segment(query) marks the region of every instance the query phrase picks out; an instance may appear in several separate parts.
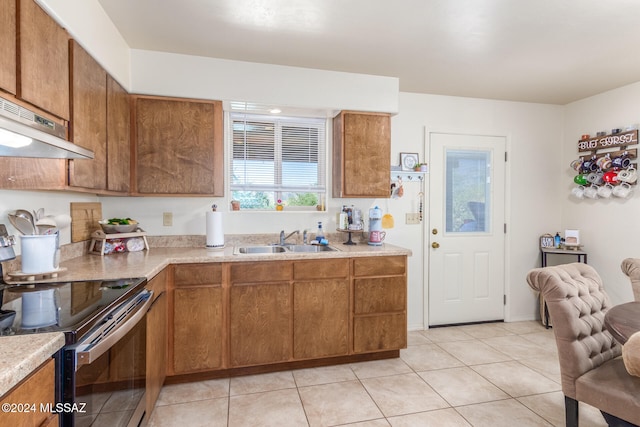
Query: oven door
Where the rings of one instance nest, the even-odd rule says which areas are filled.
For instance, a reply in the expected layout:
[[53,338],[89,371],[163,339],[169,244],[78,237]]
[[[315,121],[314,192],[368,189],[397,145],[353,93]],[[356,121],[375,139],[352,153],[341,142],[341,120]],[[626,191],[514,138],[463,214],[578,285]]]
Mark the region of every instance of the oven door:
[[63,413],[63,426],[75,426],[106,425],[115,427],[137,426],[144,415],[145,405],[146,338],[146,314],[152,302],[152,292],[144,289],[109,313],[74,345],[65,348],[65,361],[63,385],[63,400],[72,410]]

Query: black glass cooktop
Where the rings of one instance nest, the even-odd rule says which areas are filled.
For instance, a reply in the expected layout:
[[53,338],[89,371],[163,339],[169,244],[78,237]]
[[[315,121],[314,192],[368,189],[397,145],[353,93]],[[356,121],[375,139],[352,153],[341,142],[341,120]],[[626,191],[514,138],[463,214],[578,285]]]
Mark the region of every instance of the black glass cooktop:
[[87,330],[99,319],[126,299],[129,294],[133,295],[137,290],[142,288],[147,281],[144,277],[101,281],[81,281],[18,285],[9,285],[4,289],[0,314],[0,335],[28,334],[61,331],[68,333],[67,341]]

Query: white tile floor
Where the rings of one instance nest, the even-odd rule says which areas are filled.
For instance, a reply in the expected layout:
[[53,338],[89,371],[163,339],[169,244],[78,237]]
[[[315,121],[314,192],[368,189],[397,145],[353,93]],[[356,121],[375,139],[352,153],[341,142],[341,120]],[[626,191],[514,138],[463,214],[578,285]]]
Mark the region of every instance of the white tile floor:
[[[522,427],[529,426],[564,426],[564,398],[561,390],[556,348],[552,330],[547,330],[537,322],[517,322],[449,327],[409,333],[409,345],[399,359],[367,362],[165,386],[162,391],[150,421],[150,426],[228,426],[232,427],[293,426],[359,426],[363,427],[452,426]],[[580,427],[606,426],[600,411],[580,403]]]

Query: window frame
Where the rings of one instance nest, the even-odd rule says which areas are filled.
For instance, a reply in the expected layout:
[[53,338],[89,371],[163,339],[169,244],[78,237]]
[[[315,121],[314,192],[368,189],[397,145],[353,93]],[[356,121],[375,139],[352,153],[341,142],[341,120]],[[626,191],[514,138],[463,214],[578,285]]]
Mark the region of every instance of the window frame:
[[[242,211],[249,212],[261,212],[276,211],[275,206],[276,201],[282,198],[284,193],[294,193],[299,194],[312,193],[317,195],[318,205],[310,206],[292,206],[286,205],[284,211],[295,212],[306,212],[326,209],[326,201],[328,189],[328,161],[330,120],[326,117],[309,117],[297,115],[276,116],[267,114],[242,111],[230,111],[228,115],[228,135],[227,139],[228,155],[228,173],[227,173],[229,196],[233,200],[233,193],[237,191],[256,192],[265,192],[270,199],[272,193],[274,206],[255,208],[240,207]],[[247,122],[254,121],[258,122],[273,123],[275,131],[274,138],[274,147],[273,172],[274,184],[254,185],[243,183],[234,183],[234,161],[240,160],[234,156],[234,144],[235,138],[234,127],[238,122],[243,121]],[[294,185],[289,187],[283,183],[283,138],[282,128],[288,126],[298,126],[318,129],[317,166],[318,183],[308,191]]]

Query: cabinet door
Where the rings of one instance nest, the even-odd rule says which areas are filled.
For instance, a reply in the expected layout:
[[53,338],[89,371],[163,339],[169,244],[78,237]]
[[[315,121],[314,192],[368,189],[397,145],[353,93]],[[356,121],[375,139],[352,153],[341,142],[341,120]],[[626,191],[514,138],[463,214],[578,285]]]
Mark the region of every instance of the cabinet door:
[[294,283],[294,306],[293,310],[294,322],[294,359],[300,359],[345,355],[349,352],[348,338],[349,310],[349,281],[345,279],[336,279],[332,280],[318,280]]
[[65,160],[61,159],[12,158],[6,157],[0,157],[0,188],[4,189],[27,190],[60,190],[65,188],[67,183],[67,169]]
[[391,138],[390,133],[390,115],[381,113],[368,113],[342,112],[334,119],[333,158],[333,197],[379,197],[386,198],[390,197],[389,183]]
[[35,411],[23,412],[0,412],[0,425],[4,426],[21,427],[26,427],[39,426],[47,423],[49,418],[54,417],[50,414],[45,412],[40,412],[40,404],[55,403],[55,374],[54,370],[55,364],[54,359],[50,359],[14,388],[1,399],[0,404],[18,404],[16,405],[33,404],[36,406]]
[[[167,334],[167,296],[166,292],[161,292],[154,302],[147,315],[147,360],[146,371],[147,375],[146,382],[146,418],[149,419],[153,410],[155,403],[163,385],[166,376]],[[163,280],[163,278],[156,276],[153,280]]]
[[291,287],[289,282],[233,285],[230,290],[230,367],[257,365],[289,361],[292,353],[291,312]]
[[130,101],[128,92],[117,83],[111,76],[107,75],[107,189],[111,191],[123,192],[128,193],[130,186]]
[[69,120],[70,115],[69,96],[69,37],[66,31],[61,27],[32,0],[19,0],[19,52],[19,77],[18,97],[65,120]]
[[153,195],[162,194],[223,196],[223,146],[222,107],[220,101],[201,101],[181,99],[133,96],[134,133],[133,149],[134,157],[134,180],[135,192],[142,195],[146,194]]
[[69,161],[69,185],[79,187],[95,189],[106,189],[107,167],[106,96],[107,92],[106,83],[106,72],[76,41],[71,41],[70,45],[72,69],[72,119],[70,124],[71,138],[74,143],[93,151],[95,155],[94,159],[77,159]]
[[2,4],[2,8],[0,8],[0,88],[15,95],[16,93],[16,76],[17,70],[16,41],[17,37],[16,24],[17,17],[16,2],[13,0],[5,0]]
[[175,374],[180,374],[220,368],[222,364],[223,341],[222,334],[223,319],[222,310],[222,288],[218,286],[206,286],[208,287],[178,288],[174,289],[173,316],[173,366]]

